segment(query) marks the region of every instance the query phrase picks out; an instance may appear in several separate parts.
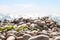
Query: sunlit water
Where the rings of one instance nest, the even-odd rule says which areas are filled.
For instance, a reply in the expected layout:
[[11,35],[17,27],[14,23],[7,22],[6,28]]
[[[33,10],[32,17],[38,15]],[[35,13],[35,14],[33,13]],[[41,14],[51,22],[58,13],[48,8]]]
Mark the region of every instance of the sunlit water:
[[52,18],[56,21],[60,23],[60,16],[56,15],[58,16],[54,15],[46,15],[48,14],[44,15],[40,15],[34,14],[35,15],[27,14],[26,15],[20,14],[21,15],[15,14],[17,15],[9,14],[0,14],[0,20],[2,20],[6,19],[11,20],[17,18],[23,17],[24,18],[31,18],[29,17],[34,18],[45,16],[48,16]]

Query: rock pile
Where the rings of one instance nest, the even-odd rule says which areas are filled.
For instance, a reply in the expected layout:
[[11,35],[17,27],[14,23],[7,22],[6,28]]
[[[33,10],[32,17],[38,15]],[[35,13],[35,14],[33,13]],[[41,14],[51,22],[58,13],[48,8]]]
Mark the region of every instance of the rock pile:
[[43,17],[34,19],[28,18],[29,19],[24,18],[20,18],[12,20],[7,20],[5,19],[4,21],[0,21],[0,40],[60,40],[60,24],[56,22],[56,21],[51,18],[46,16],[47,17]]

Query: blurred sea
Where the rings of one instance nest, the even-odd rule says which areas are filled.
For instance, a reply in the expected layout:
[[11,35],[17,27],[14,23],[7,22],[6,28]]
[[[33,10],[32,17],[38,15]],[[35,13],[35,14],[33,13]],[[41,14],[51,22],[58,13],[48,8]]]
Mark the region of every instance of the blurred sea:
[[[27,15],[21,16],[23,15],[18,15],[6,14],[1,14],[0,12],[0,20],[2,20],[6,19],[11,20],[17,18],[23,17],[26,18],[30,18],[31,17],[32,18],[36,18],[41,16],[33,16]],[[59,23],[60,23],[60,16],[50,15],[45,15],[48,16]],[[44,16],[44,15],[43,14],[43,16]]]

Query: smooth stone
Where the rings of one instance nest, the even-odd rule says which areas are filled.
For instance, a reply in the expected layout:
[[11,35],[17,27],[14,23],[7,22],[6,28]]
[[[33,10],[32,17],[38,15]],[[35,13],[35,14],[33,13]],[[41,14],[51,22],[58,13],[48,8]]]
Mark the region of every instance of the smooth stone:
[[28,40],[31,36],[32,35],[26,34],[24,35],[23,36],[23,40]]
[[23,37],[16,37],[16,40],[23,40]]
[[57,38],[56,36],[54,40],[60,40],[60,36],[57,36]]
[[7,40],[15,40],[15,37],[13,36],[11,36],[6,39]]
[[4,35],[0,35],[0,38],[3,40],[5,40],[6,37]]
[[33,37],[28,40],[49,40],[49,37],[46,35],[39,35],[34,37]]

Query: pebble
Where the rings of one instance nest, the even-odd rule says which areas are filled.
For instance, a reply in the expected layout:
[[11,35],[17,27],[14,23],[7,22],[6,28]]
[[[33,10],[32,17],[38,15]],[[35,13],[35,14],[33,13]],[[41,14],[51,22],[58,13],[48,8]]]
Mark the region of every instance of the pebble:
[[58,36],[53,40],[60,40],[60,36]]
[[28,40],[31,36],[32,35],[26,34],[24,35],[23,36],[23,40]]
[[49,37],[45,35],[39,35],[34,37],[33,37],[28,40],[49,40]]
[[14,36],[10,36],[5,40],[15,40],[15,37]]

